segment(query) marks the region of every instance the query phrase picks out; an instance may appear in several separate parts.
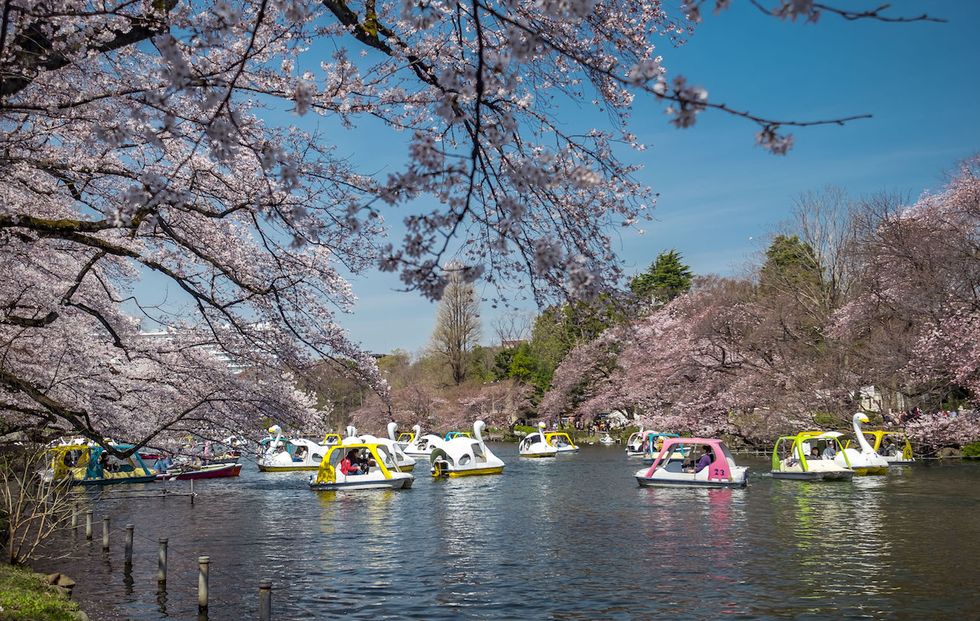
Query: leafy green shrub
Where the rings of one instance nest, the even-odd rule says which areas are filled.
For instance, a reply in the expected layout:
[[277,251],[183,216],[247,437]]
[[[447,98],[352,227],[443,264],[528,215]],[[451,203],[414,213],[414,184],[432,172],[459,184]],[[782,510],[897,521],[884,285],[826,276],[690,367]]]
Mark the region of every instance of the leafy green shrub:
[[974,442],[967,444],[962,447],[962,454],[964,458],[971,459],[980,459],[980,441],[974,441]]

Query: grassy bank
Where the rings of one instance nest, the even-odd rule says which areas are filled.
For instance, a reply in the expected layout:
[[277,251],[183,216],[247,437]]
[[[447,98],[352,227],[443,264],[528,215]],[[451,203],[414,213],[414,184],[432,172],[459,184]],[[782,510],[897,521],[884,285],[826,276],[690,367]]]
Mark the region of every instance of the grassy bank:
[[14,567],[0,563],[0,621],[74,621],[80,618],[78,606],[56,588],[46,584],[43,577],[26,568]]

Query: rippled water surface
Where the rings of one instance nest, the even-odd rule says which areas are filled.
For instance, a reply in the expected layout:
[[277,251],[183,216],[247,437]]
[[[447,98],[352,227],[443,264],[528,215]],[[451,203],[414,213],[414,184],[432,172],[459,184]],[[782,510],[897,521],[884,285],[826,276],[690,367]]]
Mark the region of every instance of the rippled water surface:
[[[639,488],[632,475],[642,464],[626,458],[620,447],[585,447],[580,453],[549,460],[518,459],[515,445],[492,446],[507,465],[504,475],[433,481],[422,463],[412,490],[315,493],[306,488],[306,473],[262,474],[249,462],[239,478],[196,482],[197,500],[130,498],[142,485],[84,492],[96,520],[95,544],[87,544],[81,533],[57,541],[57,548],[72,551],[69,559],[44,563],[77,579],[76,596],[94,619],[191,619],[197,616],[197,556],[211,556],[209,620],[257,618],[257,586],[264,577],[274,581],[273,619],[382,618],[458,619],[753,618],[833,619],[848,618],[977,618],[980,581],[972,567],[980,556],[980,463],[930,464],[894,469],[887,477],[857,478],[851,483],[811,483],[771,480],[766,459],[737,457],[753,468],[747,490]],[[156,572],[157,539],[169,537],[170,572],[165,593],[157,589]],[[134,563],[130,573],[123,568],[123,524],[136,523]],[[101,551],[101,516],[112,517],[112,548],[108,556]],[[168,487],[186,490],[186,481]]]

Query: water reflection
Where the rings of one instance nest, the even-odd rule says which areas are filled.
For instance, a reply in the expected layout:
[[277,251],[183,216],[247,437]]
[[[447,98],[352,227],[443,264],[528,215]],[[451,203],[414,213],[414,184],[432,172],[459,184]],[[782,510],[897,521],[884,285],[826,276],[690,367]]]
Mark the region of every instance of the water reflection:
[[[79,580],[76,593],[93,618],[147,620],[196,617],[196,555],[212,556],[210,619],[254,618],[258,580],[274,579],[276,618],[298,619],[388,617],[442,619],[726,617],[835,619],[856,617],[923,618],[973,615],[973,575],[937,558],[970,559],[979,555],[980,464],[906,469],[900,476],[862,478],[849,483],[809,483],[753,477],[747,490],[639,488],[632,475],[639,466],[616,449],[585,446],[580,454],[542,462],[517,459],[515,447],[493,448],[508,465],[504,475],[435,480],[421,473],[410,491],[310,492],[305,473],[284,476],[245,471],[239,480],[201,482],[194,507],[184,499],[134,501],[108,495],[92,503],[98,520],[108,513],[116,524],[137,523],[134,563],[128,567],[68,532],[62,548],[77,542],[77,561],[51,563],[52,571],[63,571]],[[171,567],[166,591],[155,588],[156,540],[170,537]],[[121,554],[122,536],[114,540],[113,554]]]

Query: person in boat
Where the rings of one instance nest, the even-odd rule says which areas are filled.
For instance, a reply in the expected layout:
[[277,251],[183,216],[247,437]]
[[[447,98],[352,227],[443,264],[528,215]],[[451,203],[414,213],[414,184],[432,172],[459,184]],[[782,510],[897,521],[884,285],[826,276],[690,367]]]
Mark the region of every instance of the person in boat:
[[708,446],[702,446],[702,453],[693,467],[693,472],[698,473],[710,464],[712,460],[710,450]]
[[886,435],[883,440],[881,444],[880,448],[878,452],[883,456],[892,456],[895,452],[895,446],[892,438]]
[[826,460],[833,460],[836,455],[836,450],[834,446],[833,442],[827,442],[825,447],[822,453],[822,458]]
[[346,476],[362,474],[359,460],[356,449],[351,449],[340,463],[340,472]]
[[169,456],[164,453],[154,464],[154,470],[159,473],[163,473],[170,469],[173,463]]
[[293,462],[301,462],[304,460],[306,452],[306,447],[302,446],[298,446],[293,457]]
[[809,457],[813,460],[817,460],[821,459],[819,448],[815,446],[811,448],[810,456]]

